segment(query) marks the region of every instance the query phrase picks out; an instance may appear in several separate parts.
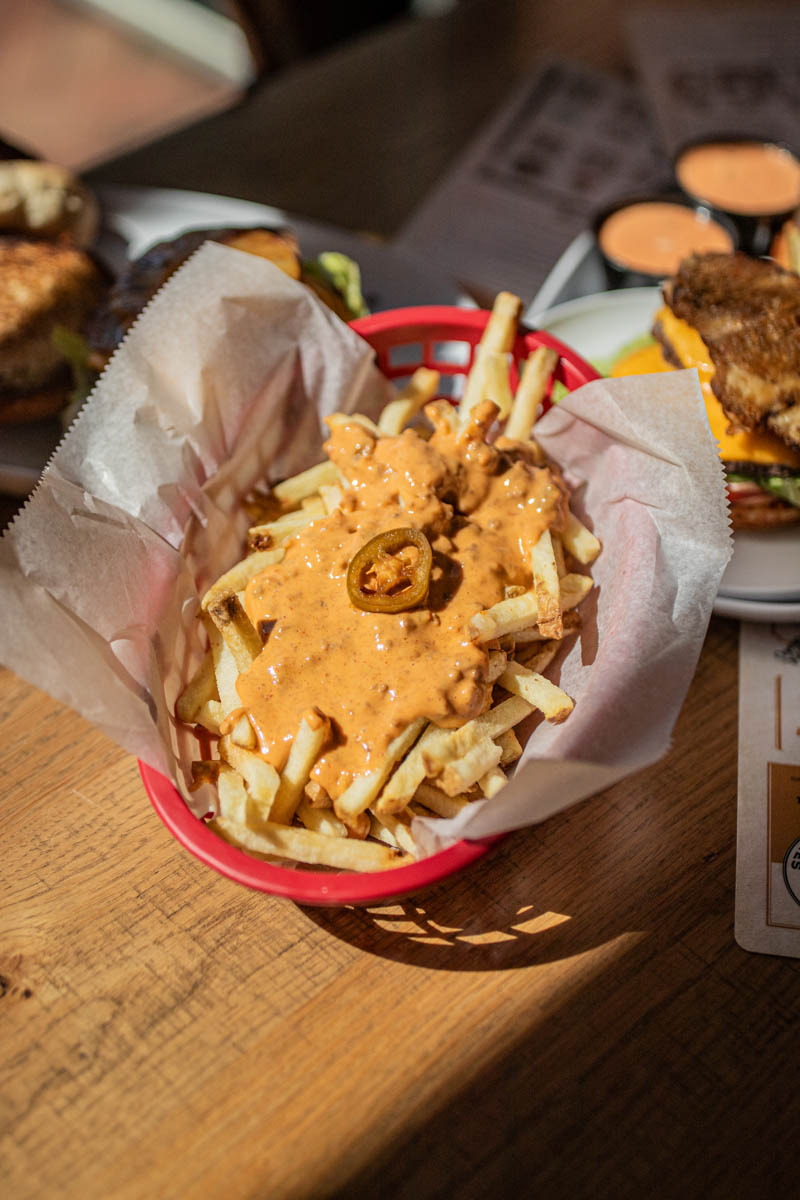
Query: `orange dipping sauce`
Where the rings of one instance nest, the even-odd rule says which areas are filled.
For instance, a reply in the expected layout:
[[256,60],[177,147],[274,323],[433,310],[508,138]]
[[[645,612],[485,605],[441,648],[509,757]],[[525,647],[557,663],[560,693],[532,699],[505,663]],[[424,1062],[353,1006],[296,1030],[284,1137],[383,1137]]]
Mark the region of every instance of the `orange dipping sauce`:
[[676,273],[680,262],[690,254],[712,252],[730,253],[735,249],[731,236],[719,223],[682,204],[656,201],[645,201],[622,208],[611,214],[603,223],[598,234],[598,243],[604,255],[616,265],[658,277],[664,277]]
[[711,143],[690,147],[680,156],[675,169],[680,184],[689,195],[723,211],[745,216],[767,216],[790,211],[800,203],[800,163],[788,150],[767,143],[743,141]]

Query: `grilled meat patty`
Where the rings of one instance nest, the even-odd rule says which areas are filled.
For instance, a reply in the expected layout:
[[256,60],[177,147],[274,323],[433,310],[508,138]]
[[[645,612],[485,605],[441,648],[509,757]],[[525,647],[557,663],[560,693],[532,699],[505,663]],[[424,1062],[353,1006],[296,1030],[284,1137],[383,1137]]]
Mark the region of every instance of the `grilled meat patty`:
[[791,446],[800,447],[800,277],[767,261],[752,259],[745,255],[707,254],[691,256],[682,262],[676,276],[664,284],[664,299],[675,315],[697,329],[710,354],[715,370],[712,387],[733,427],[747,431],[767,428]]

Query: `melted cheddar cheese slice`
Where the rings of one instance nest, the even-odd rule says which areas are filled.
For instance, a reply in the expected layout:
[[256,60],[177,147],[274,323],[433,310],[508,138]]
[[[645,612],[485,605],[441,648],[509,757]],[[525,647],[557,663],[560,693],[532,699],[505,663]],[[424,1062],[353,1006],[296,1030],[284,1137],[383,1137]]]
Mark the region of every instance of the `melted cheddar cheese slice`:
[[[800,454],[789,447],[772,434],[763,432],[745,433],[728,433],[729,421],[711,388],[714,369],[708,350],[698,332],[664,306],[657,315],[665,336],[684,366],[697,368],[712,433],[720,445],[720,458],[728,462],[742,461],[764,464],[781,464],[800,469]],[[616,363],[610,374],[615,377],[659,372],[672,369],[666,361],[658,344],[654,344],[623,358]]]

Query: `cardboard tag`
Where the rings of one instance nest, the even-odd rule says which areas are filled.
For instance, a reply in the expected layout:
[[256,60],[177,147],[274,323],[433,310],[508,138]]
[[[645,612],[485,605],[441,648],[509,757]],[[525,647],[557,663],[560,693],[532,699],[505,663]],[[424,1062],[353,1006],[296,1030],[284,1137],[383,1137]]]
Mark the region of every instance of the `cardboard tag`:
[[738,831],[737,840],[736,915],[735,935],[738,943],[748,951],[800,958],[800,624],[755,625],[742,623],[740,635]]

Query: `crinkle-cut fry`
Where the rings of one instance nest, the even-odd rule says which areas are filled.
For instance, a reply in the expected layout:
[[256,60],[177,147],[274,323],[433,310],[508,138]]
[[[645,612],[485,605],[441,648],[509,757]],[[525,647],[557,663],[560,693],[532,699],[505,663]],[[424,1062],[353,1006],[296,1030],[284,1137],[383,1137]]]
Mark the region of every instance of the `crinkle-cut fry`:
[[544,397],[549,379],[558,361],[558,355],[551,348],[540,346],[528,356],[518,385],[513,404],[504,432],[506,438],[517,440],[524,440],[529,437],[538,414],[539,407]]
[[303,499],[300,506],[302,512],[306,512],[318,517],[328,515],[325,505],[320,494],[315,496],[307,497]]
[[213,603],[226,596],[242,592],[253,577],[270,566],[280,562],[284,558],[285,550],[278,548],[272,548],[252,553],[229,569],[208,589],[201,602],[201,608],[206,612]]
[[478,782],[481,790],[486,799],[492,799],[507,784],[507,778],[499,764],[493,767],[482,776]]
[[271,820],[277,823],[290,823],[302,796],[312,768],[324,744],[330,735],[330,721],[317,710],[311,710],[302,717],[286,763],[280,777],[279,787],[272,806]]
[[474,354],[464,393],[459,406],[459,424],[465,425],[473,408],[480,404],[485,397],[486,376],[483,367],[484,352],[506,354],[510,352],[516,336],[519,317],[522,309],[522,303],[519,297],[507,292],[499,292],[495,299],[492,312]]
[[376,818],[391,834],[400,848],[416,859],[419,855],[419,849],[412,835],[408,824],[400,815],[390,814],[373,814]]
[[212,656],[209,650],[204,656],[199,666],[179,697],[176,706],[176,714],[179,719],[188,724],[197,723],[197,714],[208,701],[219,700]]
[[335,413],[325,418],[325,422],[331,430],[339,426],[350,424],[358,425],[378,439],[383,436],[381,431],[378,426],[372,419],[365,415],[360,413]]
[[357,777],[334,803],[334,808],[338,816],[355,815],[372,807],[393,767],[412,747],[426,725],[425,718],[419,718],[411,723],[390,743],[382,761],[378,767],[365,775]]
[[438,785],[448,795],[459,795],[472,786],[498,766],[502,753],[500,746],[490,738],[486,737],[468,749],[463,755],[444,764],[437,778]]
[[219,700],[207,700],[195,713],[192,723],[201,726],[211,733],[218,735],[220,731],[220,725],[224,717],[222,705]]
[[[515,639],[515,655],[519,653],[520,648],[530,644],[541,643],[549,640],[540,631],[537,626],[533,626],[509,635]],[[581,630],[581,617],[576,608],[562,613],[562,640]]]
[[557,638],[562,637],[562,610],[560,596],[560,583],[550,530],[545,529],[531,550],[530,555],[534,591],[536,595],[538,612],[537,621],[540,630],[546,637]]
[[242,823],[218,817],[210,826],[227,841],[244,850],[257,854],[289,859],[311,865],[321,865],[355,871],[378,871],[406,865],[414,860],[400,850],[376,842],[334,837],[307,829],[267,822],[256,832]]
[[261,651],[262,647],[261,641],[236,594],[229,594],[213,600],[207,610],[208,614],[224,640],[234,659],[239,674],[246,671]]
[[[472,619],[471,625],[473,633],[482,644],[510,634],[514,634],[536,624],[538,620],[538,602],[534,592],[530,591],[523,595],[499,602],[490,609],[477,613]],[[570,573],[560,580],[560,593],[562,610],[573,608],[583,600],[593,586],[591,577]]]
[[521,697],[531,705],[543,712],[547,720],[553,723],[560,723],[570,714],[574,706],[572,699],[556,685],[540,674],[516,662],[511,662],[500,679],[501,686],[514,695]]
[[248,798],[244,780],[240,773],[225,763],[221,762],[217,782],[217,788],[220,816],[226,819],[247,824]]
[[275,485],[272,489],[272,493],[284,504],[297,504],[319,492],[323,485],[334,485],[340,482],[341,477],[337,467],[332,461],[326,460]]
[[439,372],[425,367],[419,367],[394,399],[385,406],[378,421],[378,428],[385,435],[398,436],[418,412],[435,397],[439,384]]
[[337,485],[322,485],[320,488],[320,495],[325,508],[326,514],[329,515],[340,507],[343,494],[342,488]]
[[565,529],[561,532],[561,539],[565,548],[570,552],[577,561],[584,565],[589,565],[596,559],[601,549],[601,543],[591,531],[570,511]]
[[522,753],[522,747],[516,734],[513,728],[507,730],[501,734],[495,739],[501,750],[500,766],[505,766],[518,760]]
[[319,514],[301,509],[288,513],[272,522],[260,525],[251,526],[248,532],[248,545],[255,550],[260,550],[267,546],[274,548],[280,547],[287,541],[299,533],[314,520],[319,519]]
[[483,349],[481,353],[481,364],[484,375],[484,397],[494,403],[498,409],[498,420],[504,420],[509,416],[513,403],[513,397],[509,375],[509,359],[506,353]]
[[347,837],[347,827],[336,817],[331,809],[315,807],[304,795],[298,805],[296,815],[306,828],[313,831],[327,836],[345,838]]
[[279,784],[279,777],[275,768],[254,751],[241,747],[234,742],[231,735],[221,737],[219,748],[220,757],[238,772],[242,777],[260,818],[265,821],[270,818],[272,808]]

